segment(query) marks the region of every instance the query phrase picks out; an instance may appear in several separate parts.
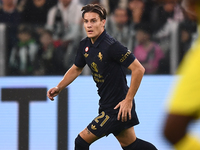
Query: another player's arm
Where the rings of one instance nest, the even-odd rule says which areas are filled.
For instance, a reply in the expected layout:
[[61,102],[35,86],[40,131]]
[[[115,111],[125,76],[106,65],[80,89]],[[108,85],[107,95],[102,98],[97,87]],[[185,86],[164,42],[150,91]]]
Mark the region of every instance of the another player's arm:
[[136,59],[129,65],[128,69],[131,70],[131,80],[130,87],[127,93],[126,98],[117,105],[114,109],[120,108],[119,111],[118,116],[118,120],[120,120],[120,117],[122,121],[127,121],[127,113],[129,117],[129,121],[131,119],[131,115],[132,103],[134,97],[139,87],[145,71],[144,67],[143,67],[137,59]]
[[54,100],[54,97],[58,95],[63,89],[76,79],[81,73],[83,68],[80,68],[75,65],[73,65],[65,74],[63,78],[56,87],[52,88],[47,92],[47,96],[48,96],[50,100]]

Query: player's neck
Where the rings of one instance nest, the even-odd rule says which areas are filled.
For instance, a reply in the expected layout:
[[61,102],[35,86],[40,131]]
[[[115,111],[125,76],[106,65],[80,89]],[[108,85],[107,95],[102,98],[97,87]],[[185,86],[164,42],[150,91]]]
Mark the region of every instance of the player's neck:
[[94,44],[96,40],[97,40],[99,36],[98,37],[90,38],[92,44]]
[[96,43],[95,42],[103,32],[104,30],[104,29],[95,37],[90,38],[92,44]]

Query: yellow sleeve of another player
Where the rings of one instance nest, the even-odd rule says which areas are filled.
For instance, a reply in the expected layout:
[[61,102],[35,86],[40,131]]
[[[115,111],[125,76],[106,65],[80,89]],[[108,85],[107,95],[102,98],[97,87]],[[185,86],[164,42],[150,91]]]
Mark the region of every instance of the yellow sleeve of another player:
[[189,135],[187,135],[180,141],[178,143],[174,145],[175,150],[200,150],[200,143],[199,139],[195,137],[188,134]]
[[200,62],[200,40],[197,40],[190,50],[188,52],[181,63],[179,67],[178,72],[180,76],[180,78],[175,88],[169,97],[170,99],[168,107],[170,113],[174,113],[182,115],[194,115],[195,113],[195,117],[199,118],[200,116],[200,96],[199,92],[200,84],[199,76],[200,72],[199,66]]

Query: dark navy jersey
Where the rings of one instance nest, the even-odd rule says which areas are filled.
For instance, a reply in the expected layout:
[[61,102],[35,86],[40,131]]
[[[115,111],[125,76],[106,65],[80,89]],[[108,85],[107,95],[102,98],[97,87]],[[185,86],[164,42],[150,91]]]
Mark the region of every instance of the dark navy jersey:
[[120,44],[120,43],[110,36],[104,31],[97,39],[94,44],[92,44],[90,38],[86,38],[81,41],[80,44],[75,61],[75,66],[83,68],[87,63],[92,72],[93,78],[98,88],[98,93],[100,97],[99,104],[101,110],[111,110],[121,101],[125,98],[128,91],[127,81],[126,79],[126,75],[124,71],[124,67],[128,67],[135,59],[134,55],[127,48]]

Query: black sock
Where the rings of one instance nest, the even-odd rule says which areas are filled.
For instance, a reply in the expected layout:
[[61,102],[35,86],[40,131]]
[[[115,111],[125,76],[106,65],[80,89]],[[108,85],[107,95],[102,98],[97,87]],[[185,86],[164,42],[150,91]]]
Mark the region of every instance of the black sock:
[[75,140],[75,150],[89,150],[89,148],[90,144],[88,143],[83,139],[82,138],[79,134]]
[[122,147],[123,149],[124,150],[157,150],[157,148],[152,144],[146,141],[142,140],[138,138],[134,141],[134,142],[127,146],[126,147]]

